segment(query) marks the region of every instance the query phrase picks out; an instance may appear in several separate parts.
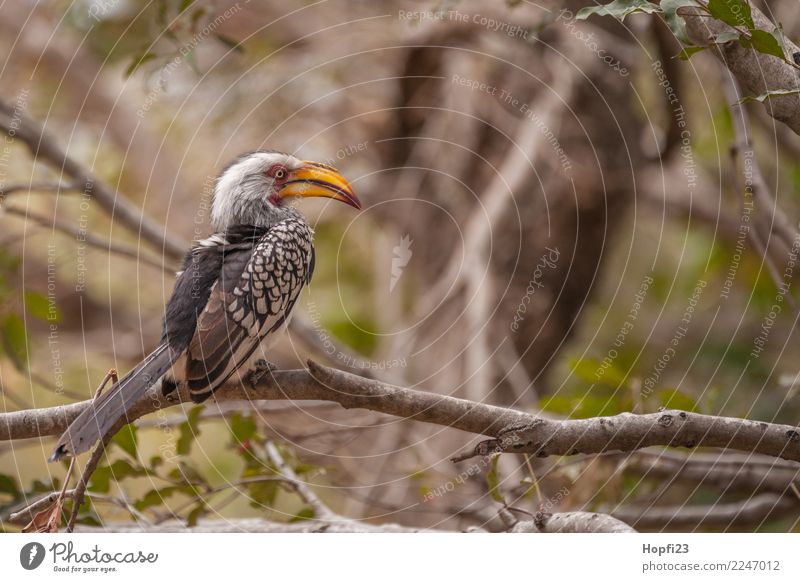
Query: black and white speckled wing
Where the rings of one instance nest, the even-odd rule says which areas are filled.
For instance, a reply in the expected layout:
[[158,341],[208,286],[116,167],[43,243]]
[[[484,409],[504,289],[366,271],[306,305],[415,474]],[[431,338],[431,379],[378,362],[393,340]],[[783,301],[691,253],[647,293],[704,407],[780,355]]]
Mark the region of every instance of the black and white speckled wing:
[[220,275],[212,289],[206,306],[197,321],[197,326],[187,352],[185,377],[192,399],[199,403],[207,398],[234,373],[248,363],[262,341],[286,322],[304,286],[309,281],[313,271],[314,255],[311,228],[300,218],[288,218],[274,225],[253,243],[252,253],[236,253],[223,259]]

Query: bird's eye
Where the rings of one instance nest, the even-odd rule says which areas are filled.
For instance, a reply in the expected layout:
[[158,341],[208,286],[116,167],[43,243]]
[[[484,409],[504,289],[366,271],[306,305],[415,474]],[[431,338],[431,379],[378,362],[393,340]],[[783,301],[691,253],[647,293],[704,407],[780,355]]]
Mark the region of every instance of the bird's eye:
[[274,173],[274,177],[279,180],[284,179],[287,175],[287,171],[283,168],[278,168]]

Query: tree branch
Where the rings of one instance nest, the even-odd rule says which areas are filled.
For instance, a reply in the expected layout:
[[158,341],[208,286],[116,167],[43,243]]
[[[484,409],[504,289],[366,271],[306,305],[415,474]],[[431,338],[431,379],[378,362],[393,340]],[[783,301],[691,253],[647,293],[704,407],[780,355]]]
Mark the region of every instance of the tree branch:
[[27,209],[25,210],[6,205],[3,209],[6,213],[17,216],[26,220],[63,233],[90,246],[101,249],[107,252],[130,258],[163,271],[172,275],[176,270],[161,260],[149,256],[138,249],[134,249],[109,239],[104,239],[89,232],[84,231],[54,217],[50,218],[39,214]]
[[91,196],[108,214],[132,231],[174,259],[180,260],[189,244],[170,234],[164,226],[144,216],[136,205],[102,181],[98,179],[79,163],[70,157],[40,125],[0,98],[0,127],[13,138],[21,140],[28,148],[37,161],[45,161],[58,171],[69,177],[72,185],[81,188],[84,193]]
[[774,424],[743,419],[698,414],[675,410],[665,410],[656,413],[636,415],[628,412],[613,416],[561,421],[538,419],[528,426],[514,427],[504,431],[500,438],[481,442],[473,449],[453,458],[456,462],[476,456],[504,452],[527,453],[540,457],[599,453],[609,451],[631,451],[650,446],[695,447],[717,447],[759,453],[800,462],[800,427]]
[[694,506],[686,505],[680,506],[620,507],[614,510],[612,516],[643,529],[659,529],[667,527],[680,528],[715,525],[724,527],[735,525],[758,525],[777,513],[796,515],[800,507],[800,503],[795,499],[770,493],[765,493],[739,502],[721,503],[705,506]]
[[605,514],[585,512],[568,512],[566,513],[537,513],[533,521],[519,521],[509,532],[511,533],[637,533],[634,528],[614,517]]
[[[749,94],[755,96],[771,91],[800,89],[800,79],[797,69],[773,56],[762,54],[755,50],[742,47],[737,41],[716,45],[715,40],[720,33],[732,31],[732,27],[717,19],[708,18],[706,14],[698,9],[687,7],[679,9],[679,14],[685,20],[689,37],[695,44],[704,46],[711,45],[716,56],[721,59]],[[795,94],[767,99],[764,103],[767,112],[774,118],[784,123],[800,136],[800,95]],[[776,26],[756,7],[751,5],[753,20],[757,28],[771,33]],[[785,47],[790,58],[800,50],[791,40],[785,37]]]
[[[641,415],[626,413],[615,416],[573,420],[556,420],[540,418],[524,412],[391,385],[322,366],[309,360],[309,370],[278,371],[251,389],[239,384],[228,384],[215,393],[216,400],[318,400],[336,402],[346,409],[360,408],[498,438],[480,443],[456,460],[499,452],[529,453],[541,457],[557,455],[595,454],[613,450],[630,451],[651,446],[696,447],[717,447],[764,454],[800,462],[800,427],[670,410]],[[60,435],[90,402],[86,401],[62,406],[0,414],[0,440],[6,440]],[[157,384],[129,412],[128,423],[147,414],[189,401],[188,395],[183,388],[164,397]]]
[[109,523],[99,527],[77,525],[74,531],[78,533],[99,533],[106,532],[129,533],[290,533],[407,533],[440,531],[408,527],[391,523],[379,525],[353,520],[340,520],[329,522],[314,520],[308,520],[295,523],[282,523],[260,518],[245,518],[226,520],[199,520],[197,526],[187,527],[186,522],[174,520],[153,526],[134,523]]
[[793,495],[790,491],[793,484],[800,488],[800,467],[797,463],[780,461],[772,457],[741,455],[695,454],[688,456],[663,451],[653,452],[640,451],[629,456],[623,461],[625,469],[641,473],[646,477],[691,482],[713,487],[725,491],[786,493]]

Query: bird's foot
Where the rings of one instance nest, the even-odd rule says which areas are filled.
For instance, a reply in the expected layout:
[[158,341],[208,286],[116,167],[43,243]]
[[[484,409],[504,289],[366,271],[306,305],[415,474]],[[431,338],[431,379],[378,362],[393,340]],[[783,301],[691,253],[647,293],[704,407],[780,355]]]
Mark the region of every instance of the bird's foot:
[[277,365],[264,359],[260,359],[254,362],[254,368],[246,374],[246,380],[252,388],[254,387],[267,375],[278,369]]
[[170,377],[165,376],[162,378],[161,385],[162,395],[167,396],[173,392],[178,389],[178,382],[174,379]]

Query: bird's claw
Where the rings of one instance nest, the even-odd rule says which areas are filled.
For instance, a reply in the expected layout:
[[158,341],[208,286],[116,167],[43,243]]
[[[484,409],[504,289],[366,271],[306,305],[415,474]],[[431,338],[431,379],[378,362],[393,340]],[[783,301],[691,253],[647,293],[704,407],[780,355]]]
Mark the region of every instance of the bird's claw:
[[278,369],[277,365],[264,359],[260,359],[254,362],[254,368],[248,372],[246,379],[250,386],[254,387],[267,375]]

